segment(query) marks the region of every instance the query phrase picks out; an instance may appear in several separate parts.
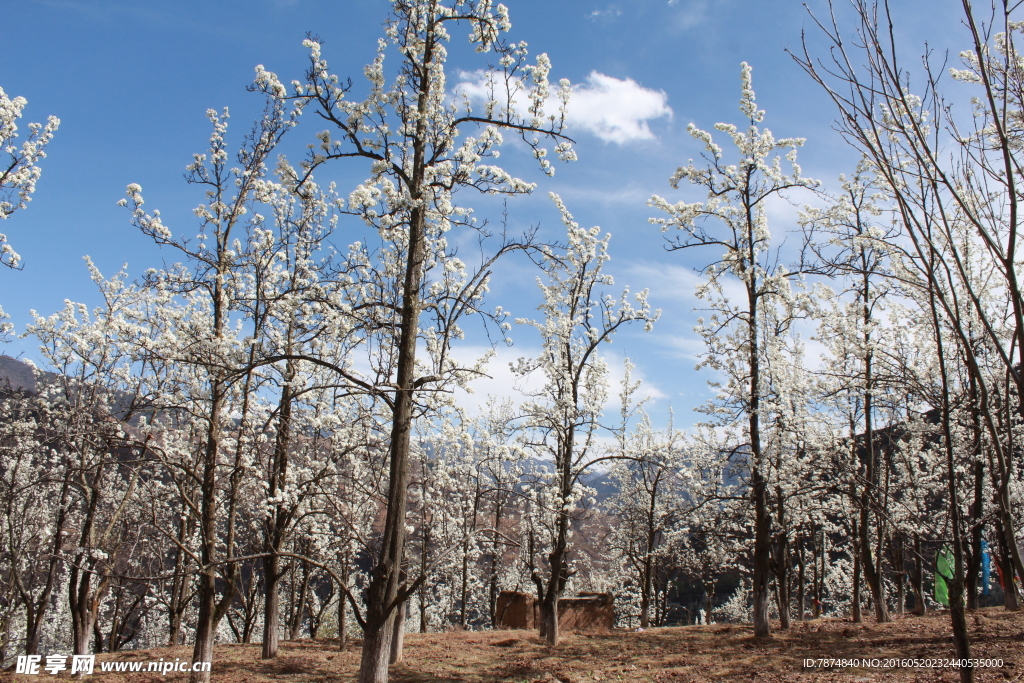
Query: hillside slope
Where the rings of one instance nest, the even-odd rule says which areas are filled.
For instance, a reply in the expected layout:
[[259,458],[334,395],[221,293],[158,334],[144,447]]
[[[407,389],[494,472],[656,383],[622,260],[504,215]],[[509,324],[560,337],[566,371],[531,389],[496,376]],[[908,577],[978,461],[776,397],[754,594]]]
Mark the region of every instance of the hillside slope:
[[[936,660],[954,657],[947,613],[924,617],[907,616],[884,626],[824,620],[800,624],[768,641],[756,641],[749,626],[716,625],[569,635],[557,649],[544,647],[534,632],[516,631],[455,632],[407,635],[406,662],[392,668],[395,683],[584,683],[589,681],[674,682],[753,680],[763,683],[778,681],[958,681],[958,672]],[[219,683],[342,683],[354,680],[359,658],[358,640],[340,653],[334,640],[283,642],[279,659],[261,662],[259,645],[219,645],[212,678]],[[1009,614],[1000,608],[990,608],[970,617],[975,658],[1002,660],[1002,665],[978,669],[977,681],[1024,681],[1024,613]],[[97,662],[188,659],[190,646],[100,655]],[[106,683],[152,683],[185,679],[184,675],[100,673],[97,665],[96,680]],[[860,659],[859,666],[805,667],[805,659]],[[887,660],[918,659],[925,666],[884,667]],[[0,680],[29,681],[40,677],[6,674]],[[865,665],[864,659],[877,660],[878,666]]]

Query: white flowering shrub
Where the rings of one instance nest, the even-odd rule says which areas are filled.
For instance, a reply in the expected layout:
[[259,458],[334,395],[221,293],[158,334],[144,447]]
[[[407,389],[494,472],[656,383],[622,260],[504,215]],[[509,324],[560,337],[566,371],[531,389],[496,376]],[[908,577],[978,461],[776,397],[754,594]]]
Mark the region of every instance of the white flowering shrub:
[[717,623],[725,622],[732,623],[748,623],[752,622],[753,607],[749,579],[744,579],[741,584],[727,601],[712,611],[712,615]]

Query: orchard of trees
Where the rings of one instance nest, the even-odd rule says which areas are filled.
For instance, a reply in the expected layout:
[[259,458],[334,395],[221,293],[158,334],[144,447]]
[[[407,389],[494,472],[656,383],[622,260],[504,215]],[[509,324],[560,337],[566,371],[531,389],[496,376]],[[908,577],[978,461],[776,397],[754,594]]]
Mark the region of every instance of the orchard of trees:
[[[965,614],[1000,595],[1006,610],[1020,610],[1024,575],[1024,285],[1020,284],[1024,94],[1023,27],[1008,4],[963,5],[962,52],[954,69],[928,53],[923,72],[902,67],[886,7],[852,0],[854,24],[812,14],[813,40],[792,58],[835,104],[837,132],[862,156],[836,184],[806,178],[796,158],[803,139],[773,137],[754,96],[752,67],[740,65],[740,114],[710,131],[689,125],[700,155],[671,174],[670,186],[702,200],[652,195],[649,212],[670,251],[685,251],[702,263],[696,328],[714,395],[691,430],[655,426],[629,370],[615,383],[604,351],[620,329],[658,330],[648,294],[615,285],[608,269],[611,235],[578,224],[564,200],[552,194],[565,237],[550,242],[473,214],[475,198],[502,195],[508,211],[575,155],[566,116],[572,85],[548,80],[552,64],[509,38],[509,12],[487,0],[393,0],[378,52],[358,80],[334,72],[319,38],[307,37],[308,67],[295,81],[258,66],[250,90],[265,103],[260,119],[238,133],[225,112],[209,111],[211,138],[186,171],[197,204],[191,224],[166,223],[133,183],[122,200],[127,221],[169,255],[138,278],[90,269],[103,304],[72,304],[20,331],[40,346],[45,368],[3,359],[8,382],[0,394],[0,661],[54,651],[92,653],[190,642],[196,661],[216,661],[216,642],[262,642],[262,657],[275,658],[281,638],[362,638],[361,682],[386,682],[406,630],[493,628],[500,590],[533,592],[540,607],[542,637],[559,644],[558,599],[582,591],[613,592],[620,626],[645,627],[688,621],[750,620],[760,638],[812,615],[889,621],[894,613],[935,609],[934,585],[945,584],[957,657],[971,657]],[[11,244],[0,235],[2,264],[15,269],[18,213],[28,204],[58,120],[18,128],[26,102],[0,91],[0,217],[13,220]],[[488,372],[487,357],[466,357],[467,333],[505,344],[530,327],[540,336],[540,353],[512,364],[524,393],[494,397],[476,414],[459,404],[454,393]],[[511,262],[535,268],[540,304],[531,317],[516,319],[487,295],[492,275]],[[483,99],[449,88],[448,45],[469,37],[489,86]],[[536,158],[536,176],[515,178],[497,160],[505,138]],[[793,224],[773,223],[772,203],[782,199],[804,206]],[[355,188],[320,182],[341,166],[366,177]],[[300,159],[282,153],[295,138],[308,147]],[[348,244],[349,224],[374,237]],[[981,581],[987,553],[994,578]]]

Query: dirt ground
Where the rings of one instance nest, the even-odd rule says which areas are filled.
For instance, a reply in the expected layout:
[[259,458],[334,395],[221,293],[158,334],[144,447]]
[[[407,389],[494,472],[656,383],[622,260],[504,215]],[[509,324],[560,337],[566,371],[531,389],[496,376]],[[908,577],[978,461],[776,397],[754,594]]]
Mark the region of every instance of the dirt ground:
[[[922,617],[907,616],[885,625],[819,620],[796,625],[787,632],[776,632],[771,640],[756,640],[749,626],[712,625],[567,635],[557,648],[546,648],[531,631],[498,631],[409,634],[406,639],[406,662],[391,668],[395,683],[583,683],[593,681],[681,682],[747,680],[765,683],[776,681],[958,681],[958,671],[941,660],[954,658],[946,612]],[[280,658],[261,662],[259,645],[228,644],[217,646],[211,679],[218,683],[345,683],[355,680],[360,641],[353,641],[342,653],[336,640],[282,642]],[[969,616],[974,659],[1002,660],[1001,665],[977,668],[977,681],[1024,681],[1024,613],[1009,614],[996,607]],[[79,679],[108,683],[150,683],[185,680],[185,674],[133,673],[100,673],[100,662],[188,659],[191,648],[181,647],[98,655],[95,674]],[[25,681],[61,678],[44,672],[37,676],[16,675],[9,671],[0,675],[2,681]]]

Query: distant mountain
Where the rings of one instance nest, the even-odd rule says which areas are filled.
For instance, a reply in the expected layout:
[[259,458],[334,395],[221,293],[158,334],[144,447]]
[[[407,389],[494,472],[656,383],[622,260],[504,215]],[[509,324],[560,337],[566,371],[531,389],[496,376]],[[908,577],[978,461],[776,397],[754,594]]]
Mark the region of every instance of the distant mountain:
[[[596,490],[596,503],[601,504],[618,492],[618,486],[610,477],[607,471],[594,470],[586,473],[580,477],[580,482]],[[552,469],[552,464],[550,460],[544,460],[532,458],[527,460],[527,466],[531,465],[542,471],[550,472]]]
[[596,499],[598,503],[603,503],[609,498],[615,495],[619,490],[617,485],[609,476],[607,472],[592,472],[581,477],[581,481],[586,485],[596,489]]
[[35,375],[31,366],[10,356],[0,355],[0,391],[9,390],[26,390],[34,393],[36,386]]

